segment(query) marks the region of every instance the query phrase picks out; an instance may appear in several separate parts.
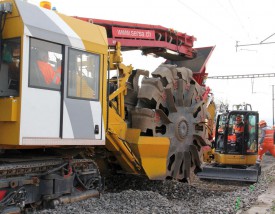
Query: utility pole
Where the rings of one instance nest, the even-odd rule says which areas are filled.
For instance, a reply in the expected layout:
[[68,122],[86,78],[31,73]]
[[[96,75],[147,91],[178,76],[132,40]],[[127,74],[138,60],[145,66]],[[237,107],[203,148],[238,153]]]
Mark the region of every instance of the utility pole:
[[274,116],[274,85],[272,85],[272,109],[273,123],[273,127],[275,126],[275,122],[274,119],[275,121]]

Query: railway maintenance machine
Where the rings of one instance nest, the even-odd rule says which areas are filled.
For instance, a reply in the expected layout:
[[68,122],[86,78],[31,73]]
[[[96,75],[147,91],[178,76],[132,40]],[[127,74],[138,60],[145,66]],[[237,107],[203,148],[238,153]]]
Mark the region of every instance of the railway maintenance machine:
[[[192,170],[199,171],[201,164],[201,147],[209,144],[208,123],[214,117],[207,110],[210,105],[208,101],[210,89],[204,85],[207,75],[205,67],[214,47],[193,48],[195,37],[159,26],[97,20],[92,20],[87,18],[71,17],[20,0],[0,1],[0,4],[0,141],[0,213],[18,213],[30,210],[53,207],[57,204],[77,201],[98,196],[104,187],[103,177],[115,172],[143,175],[153,180],[175,179],[179,181],[188,181]],[[148,71],[127,66],[122,63],[121,50],[134,50],[166,58],[164,62],[149,75]],[[144,77],[139,85],[139,76]],[[168,50],[175,52],[171,55]]]

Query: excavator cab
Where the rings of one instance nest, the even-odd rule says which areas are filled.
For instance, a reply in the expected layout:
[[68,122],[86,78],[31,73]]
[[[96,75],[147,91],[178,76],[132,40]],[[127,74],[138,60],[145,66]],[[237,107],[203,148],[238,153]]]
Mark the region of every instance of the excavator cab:
[[238,111],[234,111],[228,112],[218,115],[216,123],[216,130],[218,130],[215,135],[212,152],[212,159],[209,163],[205,163],[201,170],[203,171],[197,173],[199,178],[208,179],[230,180],[252,182],[257,182],[260,171],[260,166],[256,164],[258,149],[258,125],[259,116],[257,111],[251,111],[240,110]]
[[[257,127],[258,119],[258,113],[253,111],[246,111],[240,110],[242,111],[230,111],[232,112],[222,114],[217,116],[216,130],[217,130],[215,138],[215,151],[217,154],[240,155],[256,155],[258,146],[258,125]],[[224,163],[223,160],[220,160],[221,163]],[[246,163],[250,165],[250,162]],[[252,163],[255,161],[253,159]],[[234,164],[234,162],[231,163]]]

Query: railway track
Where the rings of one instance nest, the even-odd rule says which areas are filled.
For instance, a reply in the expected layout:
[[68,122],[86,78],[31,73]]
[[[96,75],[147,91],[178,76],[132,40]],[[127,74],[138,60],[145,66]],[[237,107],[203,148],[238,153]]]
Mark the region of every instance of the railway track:
[[258,183],[254,184],[241,182],[231,182],[217,180],[213,181],[200,181],[197,177],[193,177],[191,184],[178,182],[174,180],[160,181],[151,181],[142,177],[121,175],[117,175],[106,180],[106,187],[105,191],[100,198],[93,198],[83,201],[64,206],[58,206],[52,210],[44,210],[35,213],[40,214],[47,214],[54,213],[58,214],[73,213],[104,213],[149,213],[186,213],[190,214],[195,213],[223,213],[234,214],[243,210],[247,210],[257,200],[258,196],[264,193],[275,174],[275,162],[273,157],[269,156],[265,156],[262,164],[263,170]]

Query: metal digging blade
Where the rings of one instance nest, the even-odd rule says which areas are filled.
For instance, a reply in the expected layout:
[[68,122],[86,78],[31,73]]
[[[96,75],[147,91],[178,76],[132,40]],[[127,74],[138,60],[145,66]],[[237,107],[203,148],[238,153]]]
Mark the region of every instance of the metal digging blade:
[[238,181],[251,182],[256,183],[258,180],[258,170],[256,169],[249,168],[245,169],[231,168],[227,168],[211,166],[206,166],[202,168],[202,171],[197,173],[196,175],[201,179],[209,179],[234,181]]
[[153,137],[167,137],[170,141],[170,145],[167,160],[167,170],[166,177],[171,177],[175,179],[186,181],[190,176],[191,169],[200,169],[201,161],[200,163],[199,151],[201,147],[207,144],[207,129],[205,123],[207,115],[206,105],[202,100],[202,96],[205,91],[204,87],[202,87],[192,78],[192,71],[186,68],[179,68],[175,66],[162,64],[152,74],[153,78],[144,78],[138,93],[138,103],[136,107],[132,112],[132,128],[136,128],[141,130],[143,136],[151,136],[156,146],[158,146]]

